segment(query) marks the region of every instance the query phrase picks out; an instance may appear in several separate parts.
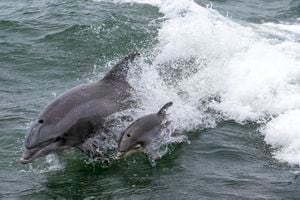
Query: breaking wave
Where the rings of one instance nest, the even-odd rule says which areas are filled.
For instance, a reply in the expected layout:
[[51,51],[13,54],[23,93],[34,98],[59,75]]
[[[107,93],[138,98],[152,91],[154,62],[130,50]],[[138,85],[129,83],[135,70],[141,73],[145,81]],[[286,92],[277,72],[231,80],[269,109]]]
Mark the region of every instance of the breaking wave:
[[140,108],[133,113],[134,119],[155,111],[169,100],[174,102],[169,115],[174,129],[185,131],[204,128],[215,127],[222,120],[233,120],[239,123],[255,122],[260,125],[259,131],[265,136],[265,141],[275,148],[274,153],[275,158],[293,164],[300,164],[300,131],[298,127],[300,116],[300,48],[299,40],[300,36],[300,24],[275,24],[271,23],[259,24],[253,24],[245,22],[238,22],[223,16],[210,7],[204,7],[191,0],[176,1],[172,0],[115,0],[114,3],[144,3],[157,6],[164,15],[162,23],[157,36],[158,42],[155,47],[139,63],[140,69],[132,73],[129,81],[136,90],[136,94],[141,103]]

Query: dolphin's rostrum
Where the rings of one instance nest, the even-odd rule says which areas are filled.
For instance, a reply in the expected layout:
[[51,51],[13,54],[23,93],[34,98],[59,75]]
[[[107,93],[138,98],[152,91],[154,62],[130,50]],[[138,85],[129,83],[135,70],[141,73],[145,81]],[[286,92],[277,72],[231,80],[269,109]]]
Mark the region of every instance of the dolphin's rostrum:
[[145,152],[146,148],[150,145],[154,138],[158,137],[162,129],[169,123],[165,122],[166,114],[167,109],[174,103],[170,102],[162,107],[159,111],[160,112],[147,115],[140,118],[131,124],[121,135],[118,145],[117,159],[122,158],[134,153],[141,152]]
[[67,91],[52,101],[40,114],[29,130],[29,133],[26,139],[25,144],[26,149],[23,153],[21,160],[23,164],[28,163],[39,157],[55,152],[78,146],[99,129],[103,128],[105,118],[114,113],[129,108],[130,106],[130,100],[128,100],[131,94],[132,89],[126,80],[127,74],[129,68],[128,64],[140,54],[134,53],[127,56],[117,64],[107,73],[103,79],[87,84],[78,86]]

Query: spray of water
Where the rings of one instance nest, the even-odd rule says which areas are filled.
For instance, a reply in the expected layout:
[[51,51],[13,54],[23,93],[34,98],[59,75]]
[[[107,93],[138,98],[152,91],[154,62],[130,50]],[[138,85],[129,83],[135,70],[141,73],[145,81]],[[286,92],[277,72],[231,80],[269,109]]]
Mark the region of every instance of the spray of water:
[[300,129],[297,129],[297,121],[300,117],[300,63],[299,24],[252,24],[244,22],[236,22],[221,15],[214,9],[203,7],[191,0],[176,1],[172,0],[119,0],[114,3],[145,3],[157,6],[165,16],[158,33],[158,43],[152,53],[150,62],[140,62],[141,69],[138,76],[134,75],[129,80],[136,90],[137,98],[141,100],[139,108],[133,114],[134,118],[153,112],[166,102],[173,101],[174,105],[170,112],[170,118],[175,129],[185,131],[201,128],[214,127],[221,120],[230,119],[240,123],[254,122],[260,124],[260,132],[265,135],[265,141],[275,148],[274,155],[277,159],[293,164],[300,164]]
[[[170,109],[168,118],[172,123],[153,144],[150,150],[160,157],[167,153],[167,144],[186,141],[185,137],[181,136],[173,137],[172,134],[175,130],[181,132],[214,127],[222,120],[230,119],[240,123],[254,122],[260,125],[259,131],[265,136],[265,141],[275,148],[274,157],[292,164],[300,164],[300,131],[298,127],[300,116],[300,63],[299,24],[252,24],[244,22],[236,22],[221,15],[215,10],[209,7],[203,7],[191,0],[114,0],[113,3],[136,3],[157,6],[164,15],[157,37],[158,42],[154,48],[144,53],[141,59],[129,74],[129,81],[135,90],[134,98],[139,102],[136,108],[111,116],[115,121],[113,131],[114,142],[109,139],[107,143],[95,144],[95,140],[89,141],[86,145],[92,148],[96,145],[97,152],[108,152],[115,147],[118,136],[132,121],[144,115],[155,112],[168,101],[173,101],[174,105]],[[131,116],[132,120],[122,121],[122,116]]]

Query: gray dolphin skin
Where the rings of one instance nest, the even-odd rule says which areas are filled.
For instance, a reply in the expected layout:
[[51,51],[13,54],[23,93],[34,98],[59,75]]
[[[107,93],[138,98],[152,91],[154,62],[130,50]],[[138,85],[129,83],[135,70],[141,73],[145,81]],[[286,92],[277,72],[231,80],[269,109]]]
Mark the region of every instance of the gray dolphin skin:
[[67,91],[52,101],[40,114],[29,130],[25,143],[25,150],[20,160],[21,163],[25,164],[31,162],[37,158],[55,152],[61,151],[71,147],[75,147],[81,144],[89,137],[104,126],[105,118],[112,114],[122,110],[128,109],[131,105],[128,99],[131,95],[132,88],[131,87],[126,80],[127,74],[129,67],[129,62],[132,62],[140,54],[134,53],[127,56],[117,64],[105,75],[103,79],[90,83],[75,87]]
[[158,137],[161,132],[161,130],[165,127],[168,122],[164,123],[166,116],[166,110],[174,103],[170,102],[162,107],[159,111],[160,112],[147,115],[140,118],[131,124],[121,135],[118,145],[118,150],[116,158],[119,159],[123,158],[134,153],[142,152],[146,153],[145,150],[149,144],[150,144],[154,138]]

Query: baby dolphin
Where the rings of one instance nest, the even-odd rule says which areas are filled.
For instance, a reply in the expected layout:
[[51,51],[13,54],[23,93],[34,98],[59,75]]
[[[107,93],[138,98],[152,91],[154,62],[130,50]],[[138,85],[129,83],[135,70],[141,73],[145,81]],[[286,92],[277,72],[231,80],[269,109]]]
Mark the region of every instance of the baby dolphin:
[[131,154],[141,152],[147,153],[145,151],[147,147],[151,144],[152,140],[159,136],[162,130],[169,122],[165,122],[167,109],[174,103],[170,102],[162,107],[157,113],[150,114],[142,117],[137,120],[130,125],[121,135],[118,145],[118,150],[116,158],[119,159],[123,158]]
[[132,88],[126,80],[127,74],[129,67],[129,62],[134,60],[138,53],[131,53],[113,67],[101,80],[75,87],[67,91],[52,101],[40,114],[37,119],[30,128],[25,143],[25,150],[20,161],[24,164],[31,162],[37,158],[55,152],[61,151],[72,147],[76,147],[82,150],[80,146],[88,138],[100,129],[105,129],[104,124],[106,117],[119,111],[127,109],[131,106],[130,99]]

